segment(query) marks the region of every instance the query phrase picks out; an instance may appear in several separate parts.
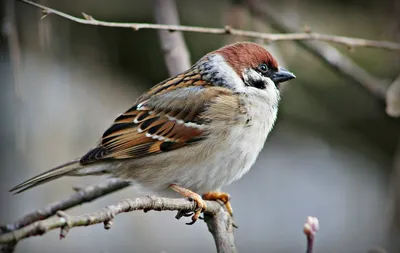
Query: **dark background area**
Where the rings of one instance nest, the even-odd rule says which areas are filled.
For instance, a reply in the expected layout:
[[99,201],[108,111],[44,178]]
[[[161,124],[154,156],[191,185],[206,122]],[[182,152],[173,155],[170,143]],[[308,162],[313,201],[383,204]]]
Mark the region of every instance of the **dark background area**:
[[[400,252],[400,235],[395,229],[393,206],[395,195],[391,189],[398,181],[395,177],[395,159],[400,153],[400,120],[386,115],[384,102],[357,84],[339,74],[291,41],[266,45],[284,66],[296,74],[297,78],[285,86],[277,123],[253,169],[239,181],[224,189],[231,194],[236,220],[240,227],[234,234],[239,252],[301,252],[306,247],[302,229],[306,216],[317,216],[322,224],[316,240],[316,252],[364,252],[377,248],[384,248],[389,252]],[[156,31],[100,27],[83,25],[52,15],[40,20],[42,14],[38,9],[20,2],[6,1],[3,6],[0,81],[1,120],[0,223],[10,223],[30,211],[71,195],[73,186],[94,184],[106,179],[100,177],[64,178],[15,196],[8,193],[8,189],[38,173],[83,154],[97,142],[102,133],[112,122],[117,115],[127,109],[141,93],[168,76]],[[214,242],[205,225],[201,221],[190,227],[174,219],[175,214],[167,212],[134,212],[118,216],[112,229],[106,232],[101,225],[73,229],[65,240],[59,241],[57,232],[21,241],[15,252],[214,252]],[[345,1],[286,0],[263,2],[285,20],[300,27],[309,26],[314,32],[380,40],[399,41],[399,4],[394,1]],[[41,0],[40,3],[78,17],[84,12],[100,20],[124,22],[155,22],[153,1],[99,0]],[[232,16],[237,7],[230,1],[191,1],[176,0],[181,24],[211,27],[223,27],[239,20]],[[400,56],[399,52],[368,48],[349,50],[344,46],[331,44],[380,80],[391,82],[400,74]],[[243,38],[231,36],[194,33],[183,33],[193,62],[197,61],[201,56],[226,44]],[[132,198],[144,195],[133,187],[73,209],[68,213],[81,214],[96,210],[125,198]],[[240,9],[240,28],[268,32],[276,32],[269,25],[254,18],[246,8]]]

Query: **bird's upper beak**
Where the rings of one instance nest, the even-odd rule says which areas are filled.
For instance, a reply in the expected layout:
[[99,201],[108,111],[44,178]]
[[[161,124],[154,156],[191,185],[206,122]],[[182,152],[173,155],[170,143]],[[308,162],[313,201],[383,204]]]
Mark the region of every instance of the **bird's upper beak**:
[[295,75],[284,68],[283,67],[279,67],[277,72],[273,73],[270,78],[271,78],[272,81],[277,84],[280,83],[296,78],[296,76]]

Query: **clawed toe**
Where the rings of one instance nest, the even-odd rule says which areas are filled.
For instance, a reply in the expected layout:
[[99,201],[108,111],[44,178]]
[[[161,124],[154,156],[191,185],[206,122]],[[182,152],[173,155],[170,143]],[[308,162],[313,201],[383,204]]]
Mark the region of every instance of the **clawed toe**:
[[193,225],[199,218],[202,212],[206,210],[207,206],[205,202],[200,195],[188,189],[173,184],[169,186],[171,187],[170,188],[177,192],[186,197],[190,200],[195,202],[196,203],[196,207],[194,211],[187,212],[181,211],[179,211],[176,217],[176,218],[187,217],[192,216],[192,221],[188,223],[185,224],[189,225]]
[[[198,196],[197,194],[196,198],[192,198],[196,203],[196,208],[192,217],[192,221],[188,223],[185,224],[189,225],[193,225],[199,218],[202,212],[204,212],[206,210],[207,206],[205,202],[200,196],[199,194]],[[197,199],[197,195],[198,197]]]

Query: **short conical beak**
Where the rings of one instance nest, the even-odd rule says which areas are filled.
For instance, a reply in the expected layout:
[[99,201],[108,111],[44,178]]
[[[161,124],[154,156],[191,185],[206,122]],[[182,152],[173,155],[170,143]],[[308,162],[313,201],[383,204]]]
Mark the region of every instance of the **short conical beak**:
[[279,67],[277,72],[273,73],[270,78],[277,84],[280,83],[296,78],[296,76],[295,75],[284,68],[283,67]]

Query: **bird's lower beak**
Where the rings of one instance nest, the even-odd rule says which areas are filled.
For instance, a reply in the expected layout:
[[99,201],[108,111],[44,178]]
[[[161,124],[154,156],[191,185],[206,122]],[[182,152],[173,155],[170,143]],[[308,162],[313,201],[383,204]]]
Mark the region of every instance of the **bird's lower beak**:
[[273,82],[277,84],[280,83],[296,78],[296,76],[295,75],[284,68],[283,67],[279,67],[277,72],[273,73],[271,77],[271,79]]

